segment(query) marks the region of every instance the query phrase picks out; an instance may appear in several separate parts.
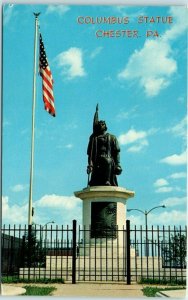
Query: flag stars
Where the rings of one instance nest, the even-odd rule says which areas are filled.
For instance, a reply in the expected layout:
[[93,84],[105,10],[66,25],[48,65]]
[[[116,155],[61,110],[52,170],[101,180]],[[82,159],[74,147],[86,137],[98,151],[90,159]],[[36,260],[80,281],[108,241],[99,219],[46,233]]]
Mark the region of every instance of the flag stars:
[[40,34],[40,64],[41,68],[45,69],[48,65],[48,60],[47,62],[46,54],[43,42],[42,40],[42,36]]

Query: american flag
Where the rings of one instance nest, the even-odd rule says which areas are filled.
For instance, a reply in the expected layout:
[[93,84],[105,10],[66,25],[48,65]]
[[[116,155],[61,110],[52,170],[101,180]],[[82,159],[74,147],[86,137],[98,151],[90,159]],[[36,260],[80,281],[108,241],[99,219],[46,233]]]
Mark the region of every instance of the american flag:
[[40,35],[40,42],[39,61],[39,68],[40,74],[42,78],[42,82],[43,98],[45,109],[50,114],[55,117],[54,94],[53,96],[53,80],[52,75],[48,62],[41,34]]

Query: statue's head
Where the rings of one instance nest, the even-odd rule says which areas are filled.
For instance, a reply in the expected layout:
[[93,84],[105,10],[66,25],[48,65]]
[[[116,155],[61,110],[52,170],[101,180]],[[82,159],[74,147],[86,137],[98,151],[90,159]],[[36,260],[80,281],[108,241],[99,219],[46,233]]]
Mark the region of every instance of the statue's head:
[[101,133],[105,133],[103,132],[107,131],[107,129],[106,122],[102,120],[98,121],[98,122],[95,127],[95,129],[96,133],[100,134]]

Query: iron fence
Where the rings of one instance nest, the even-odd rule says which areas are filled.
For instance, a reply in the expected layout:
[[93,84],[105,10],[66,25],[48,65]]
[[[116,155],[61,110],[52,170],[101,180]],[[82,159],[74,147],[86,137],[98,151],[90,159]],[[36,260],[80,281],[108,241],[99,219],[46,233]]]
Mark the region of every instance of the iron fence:
[[94,228],[84,228],[76,225],[76,221],[74,221],[72,226],[30,226],[3,226],[1,234],[2,258],[1,271],[3,279],[8,278],[13,278],[33,280],[42,279],[62,279],[76,283],[76,281],[125,281],[129,284],[134,281],[138,282],[142,280],[150,280],[150,282],[165,282],[185,282],[186,278],[187,254],[187,228],[185,227],[146,227],[130,227],[129,221],[127,221],[125,228],[120,228],[106,229],[102,235],[98,235],[98,231],[95,232]]
[[157,227],[152,226],[151,228],[139,226],[140,228],[136,227],[136,226],[130,229],[131,241],[131,245],[135,252],[135,255],[131,259],[131,277],[136,281],[145,279],[149,279],[154,282],[157,280],[160,282],[168,281],[167,282],[186,282],[187,251],[187,228],[179,226],[180,227],[162,226],[161,229],[158,225]]
[[73,229],[68,226],[49,226],[44,228],[43,226],[32,225],[21,227],[22,226],[16,227],[15,224],[12,228],[10,225],[7,227],[3,225],[1,237],[1,243],[2,249],[1,254],[2,266],[1,274],[3,278],[10,278],[10,277],[22,279],[44,279],[48,278],[53,279],[55,278],[69,280],[69,275],[72,271],[70,263],[70,258],[72,258],[72,235]]

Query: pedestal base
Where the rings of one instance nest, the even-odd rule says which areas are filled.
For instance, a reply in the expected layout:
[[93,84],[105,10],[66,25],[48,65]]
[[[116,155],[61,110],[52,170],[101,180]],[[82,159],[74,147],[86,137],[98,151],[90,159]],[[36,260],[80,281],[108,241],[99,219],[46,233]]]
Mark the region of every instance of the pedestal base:
[[[124,229],[126,222],[126,203],[129,198],[134,197],[134,192],[121,187],[111,186],[93,186],[84,189],[80,191],[74,192],[75,196],[83,200],[83,231],[85,228],[84,235],[84,239],[87,244],[91,238],[107,238],[107,237],[116,239],[117,229],[120,238],[121,233],[120,231]],[[119,241],[124,239],[119,238]]]

